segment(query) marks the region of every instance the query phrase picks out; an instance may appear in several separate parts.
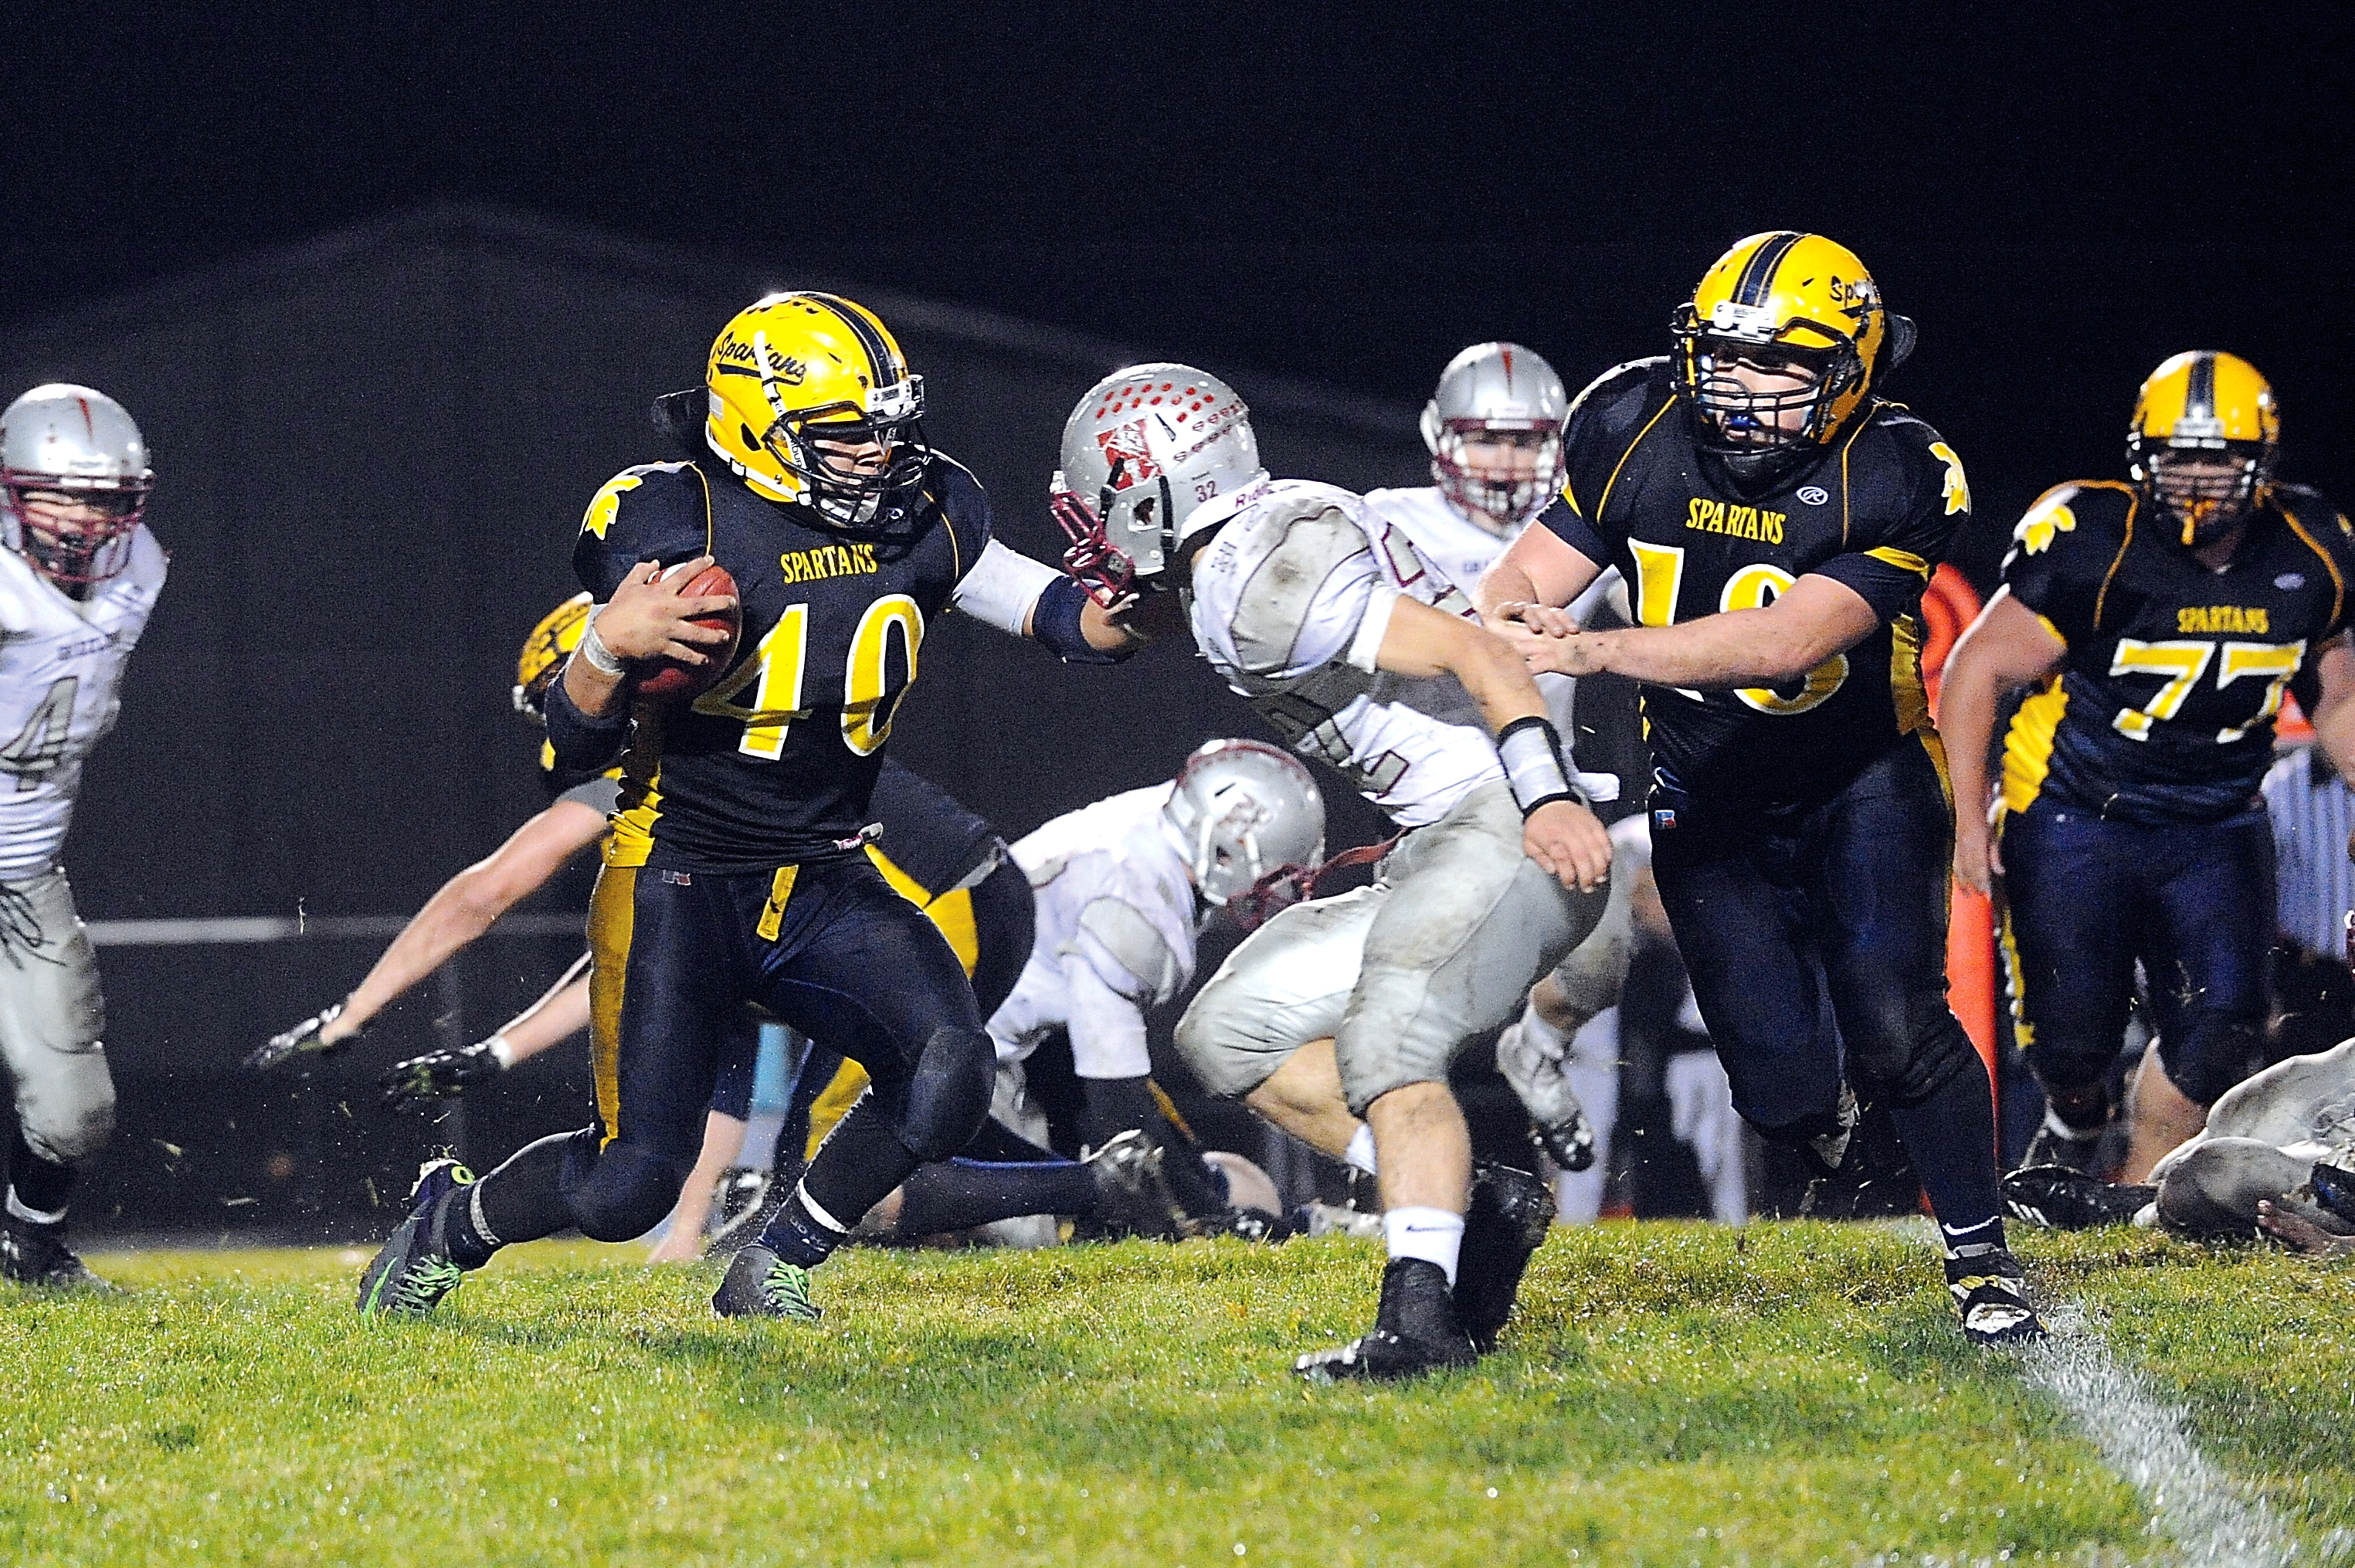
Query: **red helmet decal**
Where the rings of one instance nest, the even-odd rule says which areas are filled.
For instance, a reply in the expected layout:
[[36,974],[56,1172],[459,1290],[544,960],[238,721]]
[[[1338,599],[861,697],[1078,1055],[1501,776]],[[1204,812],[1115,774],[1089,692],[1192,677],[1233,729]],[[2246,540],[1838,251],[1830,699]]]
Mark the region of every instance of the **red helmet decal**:
[[1097,434],[1096,442],[1113,474],[1113,489],[1123,490],[1143,481],[1159,477],[1162,472],[1150,457],[1147,448],[1146,423],[1142,419],[1130,421]]

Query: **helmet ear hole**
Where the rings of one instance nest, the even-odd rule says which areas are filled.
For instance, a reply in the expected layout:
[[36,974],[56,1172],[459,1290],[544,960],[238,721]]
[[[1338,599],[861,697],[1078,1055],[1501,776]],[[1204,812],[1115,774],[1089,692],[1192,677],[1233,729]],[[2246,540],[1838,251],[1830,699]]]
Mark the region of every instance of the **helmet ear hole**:
[[741,446],[748,452],[759,450],[760,444],[757,438],[749,426],[740,423],[738,435]]
[[1885,351],[1885,368],[1892,370],[1904,364],[1911,357],[1918,344],[1918,329],[1912,317],[1893,313],[1886,313],[1887,340]]

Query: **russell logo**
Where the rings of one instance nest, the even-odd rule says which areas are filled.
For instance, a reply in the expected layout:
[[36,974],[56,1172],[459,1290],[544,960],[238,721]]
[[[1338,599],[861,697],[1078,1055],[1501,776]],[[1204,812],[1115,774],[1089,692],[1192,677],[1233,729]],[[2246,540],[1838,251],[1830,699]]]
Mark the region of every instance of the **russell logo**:
[[1808,485],[1799,488],[1796,493],[1796,499],[1809,506],[1822,506],[1828,501],[1828,493],[1822,486]]

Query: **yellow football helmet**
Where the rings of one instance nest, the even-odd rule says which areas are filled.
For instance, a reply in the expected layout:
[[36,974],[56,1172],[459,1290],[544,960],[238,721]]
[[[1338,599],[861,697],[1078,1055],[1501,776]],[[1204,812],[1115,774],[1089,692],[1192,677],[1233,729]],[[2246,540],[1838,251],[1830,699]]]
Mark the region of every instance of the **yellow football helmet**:
[[[1712,265],[1673,319],[1675,373],[1700,414],[1702,444],[1744,479],[1765,478],[1802,460],[1832,438],[1864,402],[1880,370],[1900,364],[1914,346],[1914,324],[1886,310],[1871,275],[1849,250],[1822,236],[1775,230],[1742,239]],[[1782,390],[1758,390],[1735,375],[1737,364],[1799,383]]]
[[2126,442],[2130,474],[2155,509],[2179,524],[2183,546],[2200,546],[2222,537],[2263,502],[2270,485],[2279,441],[2279,413],[2271,386],[2252,364],[2230,353],[2210,350],[2179,353],[2164,361],[2140,386]]
[[517,711],[544,723],[546,694],[581,638],[593,607],[591,596],[586,591],[570,597],[538,621],[526,639],[519,655],[512,699]]
[[837,295],[798,291],[768,294],[733,317],[715,339],[707,363],[705,440],[710,450],[752,489],[773,499],[812,507],[827,527],[868,532],[894,521],[887,502],[921,483],[930,456],[921,433],[922,379],[910,373],[895,338],[869,310]]

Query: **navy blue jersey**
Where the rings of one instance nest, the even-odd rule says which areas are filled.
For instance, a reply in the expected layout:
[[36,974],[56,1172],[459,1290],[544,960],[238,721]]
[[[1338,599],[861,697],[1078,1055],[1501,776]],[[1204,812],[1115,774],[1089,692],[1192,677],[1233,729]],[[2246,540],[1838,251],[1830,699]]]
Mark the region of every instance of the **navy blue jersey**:
[[2275,720],[2284,690],[2345,623],[2355,554],[2347,519],[2321,496],[2301,487],[2277,486],[2223,571],[2212,572],[2179,544],[2169,525],[2148,514],[2136,487],[2116,482],[2083,482],[2048,491],[2022,518],[2002,571],[2012,597],[2041,618],[2068,650],[2063,668],[2021,705],[2006,735],[2002,787],[2008,810],[2023,811],[2040,796],[2122,820],[2155,824],[2209,823],[2251,809],[2272,756]]
[[993,825],[927,779],[887,758],[878,778],[869,806],[872,819],[883,827],[882,837],[869,849],[925,895],[917,901],[928,904],[952,890],[970,886],[1005,854],[1004,840]]
[[1540,515],[1548,528],[1599,565],[1617,565],[1631,588],[1637,624],[1660,627],[1769,603],[1804,574],[1831,577],[1866,599],[1881,623],[1861,643],[1782,686],[1706,692],[1645,685],[1640,694],[1656,765],[1693,798],[1768,805],[1826,800],[1907,735],[1932,730],[1919,664],[1921,594],[1970,506],[1961,461],[1933,429],[1895,404],[1872,400],[1817,461],[1750,494],[1737,490],[1718,464],[1705,460],[1695,440],[1695,413],[1662,357],[1620,366],[1592,383],[1572,408],[1565,442],[1568,475],[1561,496]]
[[639,710],[623,761],[624,784],[608,864],[741,872],[796,863],[857,848],[895,709],[914,676],[925,632],[989,539],[988,508],[980,484],[954,462],[935,456],[920,496],[884,536],[854,539],[818,525],[806,508],[763,499],[714,464],[688,460],[632,467],[610,481],[591,502],[573,554],[578,581],[602,603],[636,562],[652,559],[667,565],[708,552],[736,579],[744,632],[730,671],[693,702]]

